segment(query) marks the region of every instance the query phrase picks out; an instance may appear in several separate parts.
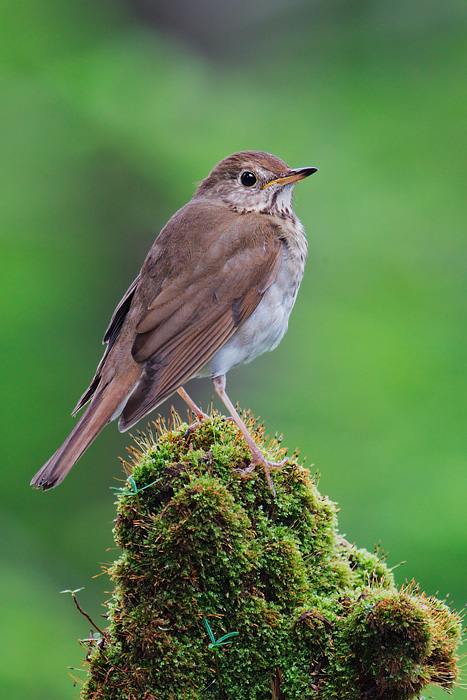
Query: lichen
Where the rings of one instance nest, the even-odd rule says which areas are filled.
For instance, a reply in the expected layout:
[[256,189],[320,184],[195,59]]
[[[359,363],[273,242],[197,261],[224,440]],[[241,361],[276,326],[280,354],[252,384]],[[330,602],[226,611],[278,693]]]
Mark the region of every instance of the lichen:
[[[277,494],[274,499],[260,468],[245,476],[238,471],[249,464],[248,451],[233,423],[216,414],[186,435],[186,427],[175,414],[173,429],[157,424],[157,437],[140,434],[132,454],[132,465],[126,464],[128,481],[119,489],[114,537],[122,555],[108,570],[115,587],[107,606],[109,623],[104,640],[88,642],[88,677],[81,691],[81,700],[202,700],[212,698],[243,700],[364,700],[377,697],[386,700],[414,699],[431,682],[449,690],[458,679],[456,650],[460,642],[460,618],[444,603],[420,593],[414,584],[398,591],[382,558],[354,546],[338,535],[335,503],[319,493],[314,479],[294,454],[287,466],[272,473]],[[203,619],[207,620],[217,638],[233,630],[239,634],[217,650],[220,684]],[[257,443],[262,444],[265,435],[249,413],[244,415]],[[274,460],[284,453],[275,439],[263,447]]]

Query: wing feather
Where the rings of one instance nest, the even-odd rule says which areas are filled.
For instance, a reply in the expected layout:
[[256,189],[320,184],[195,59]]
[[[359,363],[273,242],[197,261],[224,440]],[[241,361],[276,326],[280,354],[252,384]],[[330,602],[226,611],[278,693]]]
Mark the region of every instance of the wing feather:
[[[171,363],[165,364],[164,359],[151,359],[147,361],[139,382],[127,402],[119,421],[119,429],[123,431],[128,429],[161,403],[172,394],[206,364],[213,355],[218,347],[222,346],[235,330],[232,324],[229,324],[227,319],[220,319],[215,333],[208,336],[200,337],[198,342],[190,345],[186,343],[182,345],[177,358],[177,364]],[[227,335],[225,331],[228,325],[232,325],[231,332]],[[197,357],[198,365],[193,364],[193,356]],[[156,387],[156,393],[153,392]]]
[[119,303],[112,316],[108,327],[104,335],[103,343],[107,343],[103,356],[97,368],[94,376],[89,386],[79,400],[72,413],[73,416],[90,401],[96,392],[101,382],[104,365],[111,349],[116,342],[119,336],[124,323],[130,309],[133,298],[140,279],[139,275],[130,286],[122,299]]
[[268,217],[257,215],[236,216],[223,231],[216,231],[217,236],[222,236],[223,250],[228,249],[228,256],[216,255],[216,240],[212,247],[199,251],[199,260],[194,256],[190,279],[186,285],[181,277],[166,276],[161,291],[154,295],[135,323],[136,334],[132,350],[135,361],[144,365],[141,376],[121,415],[119,429],[125,430],[158,405],[204,367],[258,306],[265,292],[277,275],[281,263],[283,243],[277,228]]

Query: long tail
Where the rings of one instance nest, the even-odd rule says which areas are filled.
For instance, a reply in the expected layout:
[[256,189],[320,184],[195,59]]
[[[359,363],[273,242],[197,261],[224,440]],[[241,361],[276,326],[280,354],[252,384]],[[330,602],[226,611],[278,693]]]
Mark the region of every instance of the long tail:
[[117,397],[111,387],[107,386],[96,393],[87,409],[63,444],[41,469],[37,473],[29,483],[37,489],[41,488],[45,491],[58,485],[65,477],[98,434],[113,417],[122,399],[120,391]]

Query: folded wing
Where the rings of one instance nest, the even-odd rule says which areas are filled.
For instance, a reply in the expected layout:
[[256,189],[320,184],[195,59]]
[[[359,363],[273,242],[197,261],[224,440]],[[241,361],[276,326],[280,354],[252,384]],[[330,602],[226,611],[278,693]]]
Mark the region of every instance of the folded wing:
[[224,226],[213,232],[212,246],[203,238],[206,248],[193,255],[192,269],[187,272],[185,260],[182,274],[164,280],[137,322],[132,352],[135,361],[144,365],[141,376],[122,413],[119,423],[120,430],[126,430],[163,401],[199,371],[227,341],[241,324],[251,315],[261,301],[266,290],[274,280],[280,267],[283,244],[277,227],[266,217],[259,215],[239,215],[225,219]]

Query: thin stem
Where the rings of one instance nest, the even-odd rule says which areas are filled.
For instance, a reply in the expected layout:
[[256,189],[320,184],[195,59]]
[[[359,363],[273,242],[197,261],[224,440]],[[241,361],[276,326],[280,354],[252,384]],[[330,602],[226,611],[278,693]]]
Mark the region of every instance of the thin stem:
[[139,496],[137,491],[135,494],[137,506],[138,511],[141,515],[141,510]]
[[219,689],[222,700],[227,700],[227,699],[222,686],[219,667],[218,654],[216,649],[214,649],[215,661],[216,669],[216,673]]
[[95,624],[91,618],[80,606],[74,592],[71,592],[74,601],[80,613],[85,616],[97,631],[102,635],[103,639],[107,638],[106,637],[105,632],[104,632]]

